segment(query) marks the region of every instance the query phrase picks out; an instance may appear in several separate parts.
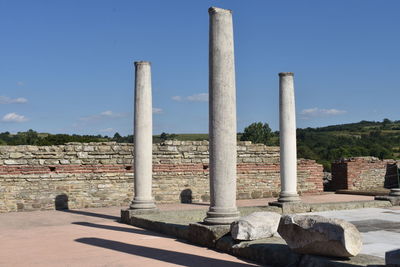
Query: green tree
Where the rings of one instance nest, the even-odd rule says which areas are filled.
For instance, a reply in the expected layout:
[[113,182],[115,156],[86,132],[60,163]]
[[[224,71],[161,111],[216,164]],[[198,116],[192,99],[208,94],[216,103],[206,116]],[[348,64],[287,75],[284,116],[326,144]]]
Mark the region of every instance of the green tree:
[[167,133],[163,132],[162,132],[160,136],[160,140],[161,142],[165,142],[168,138],[169,135]]
[[392,121],[386,118],[384,120],[383,118],[382,124],[382,128],[385,129],[389,129],[389,124],[393,123],[392,122]]
[[251,124],[247,127],[244,129],[244,133],[242,135],[240,139],[242,141],[251,141],[254,143],[262,143],[266,145],[272,145],[273,143],[272,138],[274,134],[272,132],[268,124],[268,123],[257,122]]
[[37,145],[37,144],[39,140],[39,138],[37,132],[31,129],[30,129],[25,133],[26,137],[26,144],[31,145]]
[[169,134],[164,132],[163,131],[159,137],[160,142],[165,142],[167,140],[172,140],[177,138],[177,135],[175,134]]
[[116,142],[121,142],[121,140],[123,137],[117,132],[116,132],[113,137],[112,140]]

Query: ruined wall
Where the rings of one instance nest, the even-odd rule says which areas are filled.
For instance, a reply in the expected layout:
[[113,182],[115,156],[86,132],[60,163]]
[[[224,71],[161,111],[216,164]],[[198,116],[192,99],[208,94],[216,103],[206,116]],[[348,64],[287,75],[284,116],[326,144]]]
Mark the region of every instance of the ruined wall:
[[397,176],[396,172],[397,170],[396,161],[392,160],[380,160],[374,157],[354,157],[356,158],[345,159],[332,163],[332,180],[329,187],[334,190],[342,189],[359,190],[367,190],[373,188],[391,188],[397,186]]
[[[129,144],[93,143],[86,144],[74,143],[58,146],[0,146],[0,212],[54,209],[56,203],[63,205],[68,197],[68,208],[100,207],[128,205],[133,197],[133,172],[132,167],[133,159],[132,155],[133,145]],[[158,203],[168,203],[184,201],[205,202],[209,200],[208,151],[208,141],[168,141],[164,144],[154,144],[153,149],[153,190],[155,198]],[[277,196],[280,190],[279,163],[279,148],[244,142],[238,142],[238,164],[237,197],[241,199]],[[323,191],[322,180],[323,175],[322,166],[311,160],[298,160],[299,193],[317,193]]]

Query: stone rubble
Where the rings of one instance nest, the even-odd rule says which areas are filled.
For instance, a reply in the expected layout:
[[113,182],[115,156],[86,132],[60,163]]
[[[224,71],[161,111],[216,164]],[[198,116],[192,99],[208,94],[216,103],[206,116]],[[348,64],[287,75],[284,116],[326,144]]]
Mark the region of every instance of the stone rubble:
[[281,219],[278,231],[281,236],[292,250],[298,253],[305,254],[309,254],[338,257],[351,257],[355,256],[360,252],[362,245],[362,238],[360,233],[354,225],[343,220],[328,218],[316,215],[284,215]]
[[273,212],[269,212],[255,212],[247,216],[242,217],[237,221],[233,222],[230,229],[232,238],[236,240],[254,240],[271,237],[277,233],[278,228],[281,216],[280,214]]

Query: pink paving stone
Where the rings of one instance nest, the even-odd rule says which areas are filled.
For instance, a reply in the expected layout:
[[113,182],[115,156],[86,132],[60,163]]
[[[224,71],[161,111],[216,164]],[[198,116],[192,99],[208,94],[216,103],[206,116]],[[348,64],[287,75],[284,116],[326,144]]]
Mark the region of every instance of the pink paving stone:
[[[135,227],[115,222],[119,217],[121,207],[113,207],[111,208],[97,208],[77,210],[68,212],[56,211],[41,211],[0,214],[0,266],[142,266],[257,266],[256,264],[248,262],[227,254],[217,252],[209,249],[188,244],[169,237]],[[303,201],[311,203],[368,200],[374,197],[328,194],[302,196]],[[165,204],[158,207],[162,210],[207,209],[209,205],[203,204]],[[238,200],[238,206],[260,206],[276,199]]]
[[181,242],[169,237],[135,227],[116,222],[119,212],[119,208],[100,208],[76,211],[82,214],[58,211],[41,211],[18,213],[0,214],[0,266],[111,266],[224,266],[258,266],[258,265],[241,260],[233,256]]

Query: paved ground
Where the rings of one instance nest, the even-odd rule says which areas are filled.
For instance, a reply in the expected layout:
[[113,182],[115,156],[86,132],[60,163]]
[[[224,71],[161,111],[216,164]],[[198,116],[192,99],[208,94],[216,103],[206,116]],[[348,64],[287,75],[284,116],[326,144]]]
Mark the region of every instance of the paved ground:
[[[142,266],[258,266],[250,262],[244,261],[232,256],[189,244],[146,230],[118,223],[120,206],[112,208],[105,208],[63,211],[46,211],[0,214],[0,266]],[[351,216],[350,221],[364,221],[378,218],[387,222],[400,222],[400,210],[367,209],[358,211],[357,215],[351,212],[333,214],[329,216]],[[381,229],[378,222],[364,227],[379,227],[365,233],[376,233],[367,237],[370,243],[382,243],[377,247],[390,245],[387,250],[400,247],[398,243],[389,243],[389,239],[395,241],[400,239],[392,234],[400,234],[400,223],[398,229],[392,224],[386,224],[388,229],[383,230],[386,234],[383,239],[379,237]],[[373,197],[327,194],[315,196],[303,196],[303,202],[329,202],[365,200],[371,200]],[[173,204],[169,205],[158,205],[161,210],[207,209],[208,205],[192,204]],[[239,201],[237,205],[244,206],[264,205],[273,199],[262,199],[260,200],[251,200]],[[374,249],[372,244],[369,249]]]
[[220,253],[201,247],[195,246],[149,231],[116,222],[120,209],[110,208],[108,209],[90,209],[66,212],[58,211],[50,211],[4,214],[0,214],[0,266],[14,267],[22,266],[168,266],[257,266],[227,254]]

